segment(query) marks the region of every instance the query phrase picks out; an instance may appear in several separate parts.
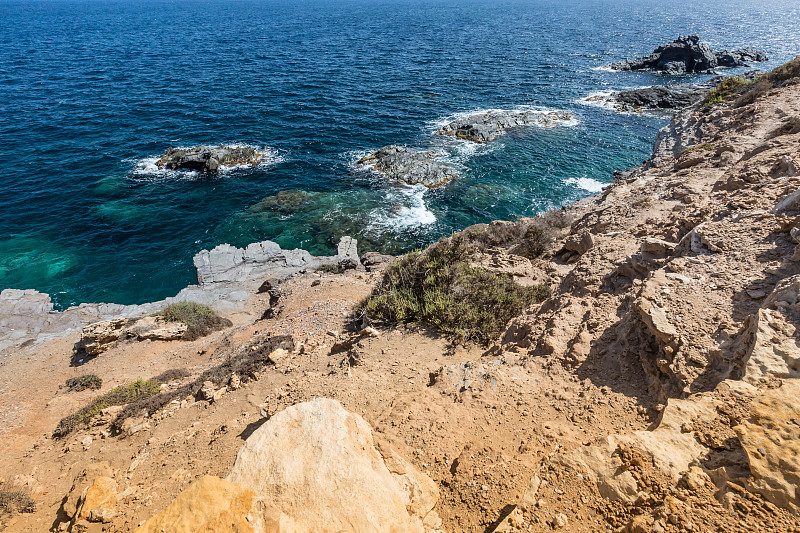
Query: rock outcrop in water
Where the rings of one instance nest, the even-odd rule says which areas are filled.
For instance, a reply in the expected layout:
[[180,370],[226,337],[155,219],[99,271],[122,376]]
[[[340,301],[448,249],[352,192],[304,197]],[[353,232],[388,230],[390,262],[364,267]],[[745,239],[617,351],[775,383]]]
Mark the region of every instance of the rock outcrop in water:
[[507,111],[491,111],[457,119],[439,129],[437,133],[475,142],[482,143],[492,141],[514,129],[534,126],[545,127],[552,127],[575,118],[570,112],[552,111],[522,110],[509,110]]
[[705,42],[701,42],[697,35],[683,36],[658,48],[650,55],[631,60],[627,60],[615,63],[610,66],[613,70],[650,70],[669,75],[678,75],[694,73],[708,73],[719,67],[730,68],[734,67],[747,66],[748,62],[758,62],[767,60],[766,54],[748,47],[730,52],[726,50],[716,53]]
[[613,96],[620,109],[626,111],[637,111],[641,109],[682,109],[690,106],[702,100],[709,91],[715,85],[714,81],[701,84],[679,84],[664,86],[655,86],[638,89],[621,91]]
[[241,165],[254,166],[262,160],[265,154],[257,151],[249,146],[223,145],[214,147],[208,146],[200,146],[186,149],[169,147],[156,163],[159,168],[171,170],[181,169],[197,171],[205,173],[216,172],[221,168]]
[[435,154],[432,152],[416,150],[401,146],[391,145],[381,149],[358,161],[359,165],[368,166],[394,180],[400,181],[410,185],[419,184],[431,188],[440,186],[459,175],[452,167],[435,160]]

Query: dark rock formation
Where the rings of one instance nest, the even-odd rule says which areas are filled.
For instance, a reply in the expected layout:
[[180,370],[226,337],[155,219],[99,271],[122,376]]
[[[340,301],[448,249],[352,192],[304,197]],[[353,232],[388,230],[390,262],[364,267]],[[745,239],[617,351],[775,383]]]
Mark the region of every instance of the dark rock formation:
[[745,66],[749,63],[754,62],[763,62],[768,60],[767,55],[763,52],[756,50],[751,47],[747,47],[730,52],[724,50],[716,53],[719,68],[720,67],[732,68],[734,67]]
[[187,149],[174,148],[170,147],[157,162],[157,166],[162,169],[183,169],[204,172],[215,172],[222,167],[240,165],[257,165],[265,155],[248,146],[200,146]]
[[492,141],[511,130],[516,128],[533,126],[550,127],[573,118],[571,113],[557,111],[515,110],[507,111],[491,111],[474,115],[456,120],[439,129],[438,134],[449,135],[479,143]]
[[701,84],[677,84],[665,86],[655,86],[639,89],[620,91],[614,97],[621,110],[634,111],[641,109],[682,109],[690,106],[703,99],[709,90],[713,88],[718,80],[714,79]]
[[650,70],[669,75],[679,75],[691,73],[705,73],[710,72],[719,67],[731,67],[746,66],[748,61],[767,61],[767,55],[748,47],[731,52],[723,51],[716,53],[711,50],[707,43],[701,42],[697,35],[679,37],[678,39],[656,49],[652,54],[632,60],[627,60],[612,64],[611,68],[615,70]]
[[404,182],[411,185],[416,184],[422,184],[428,187],[436,187],[441,185],[457,176],[457,172],[449,166],[435,160],[433,152],[426,152],[399,146],[391,145],[379,150],[370,155],[359,160],[357,164],[368,166],[392,179]]

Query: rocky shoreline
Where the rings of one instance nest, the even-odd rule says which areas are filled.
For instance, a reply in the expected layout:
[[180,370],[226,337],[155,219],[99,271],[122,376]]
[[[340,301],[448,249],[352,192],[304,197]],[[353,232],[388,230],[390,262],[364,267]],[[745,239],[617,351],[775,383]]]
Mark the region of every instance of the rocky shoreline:
[[221,313],[236,311],[242,308],[246,299],[256,293],[266,278],[279,281],[294,275],[324,267],[363,268],[357,250],[357,240],[342,236],[337,247],[337,254],[333,256],[313,256],[303,249],[285,250],[272,241],[253,243],[242,249],[224,243],[210,250],[202,250],[193,257],[198,283],[184,288],[175,296],[161,301],[135,305],[124,305],[108,303],[86,303],[61,311],[56,311],[49,295],[33,290],[5,289],[0,293],[0,351],[31,342],[41,342],[76,331],[92,323],[106,320],[139,318],[158,312],[170,304],[189,301],[207,305]]

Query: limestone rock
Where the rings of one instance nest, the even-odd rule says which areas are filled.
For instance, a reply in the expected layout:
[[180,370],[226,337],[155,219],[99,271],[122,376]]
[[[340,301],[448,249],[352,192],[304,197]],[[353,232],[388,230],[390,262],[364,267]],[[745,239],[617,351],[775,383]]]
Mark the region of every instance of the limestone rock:
[[273,504],[293,521],[301,531],[331,532],[348,531],[425,531],[423,521],[427,518],[438,497],[433,481],[392,452],[383,458],[375,446],[370,428],[362,418],[345,410],[334,400],[320,398],[288,408],[274,415],[250,436],[240,450],[227,480],[251,489]]
[[757,314],[748,318],[745,338],[748,343],[743,360],[743,379],[753,384],[773,378],[800,378],[800,346],[798,348],[800,320],[800,274],[781,281],[763,303]]
[[186,324],[179,322],[170,322],[159,316],[147,316],[135,321],[130,327],[125,330],[122,337],[133,337],[139,340],[155,340],[162,341],[177,340],[183,338],[188,328]]
[[579,234],[569,236],[565,243],[564,248],[582,255],[591,249],[594,245],[594,239],[589,232],[583,232]]
[[800,405],[797,400],[800,396],[800,380],[792,379],[784,381],[780,388],[765,391],[752,402],[750,418],[735,428],[741,443],[747,454],[753,479],[750,489],[759,493],[776,505],[789,509],[796,513],[800,511],[800,449]]
[[166,531],[173,533],[286,533],[299,531],[282,520],[281,513],[251,490],[213,476],[203,476],[184,491],[162,511],[148,520],[141,526],[136,529],[136,533],[160,533]]
[[392,145],[383,148],[366,157],[359,160],[357,164],[367,166],[385,175],[391,179],[403,182],[410,185],[419,184],[431,188],[440,186],[456,177],[458,173],[451,167],[437,160],[435,153],[411,149],[406,147]]
[[[107,480],[113,481],[113,472],[107,462],[89,464],[77,475],[69,492],[62,506],[62,511],[67,518],[77,520],[88,517],[93,509],[101,507],[104,501],[108,501],[111,507],[117,499],[111,497],[112,489],[116,490],[115,486]],[[89,489],[94,487],[90,494]],[[97,480],[103,480],[97,484]]]
[[83,328],[81,338],[81,345],[86,352],[93,355],[98,355],[106,350],[115,342],[119,340],[125,328],[129,324],[129,319],[125,318],[116,318],[111,320],[103,321],[91,324]]
[[74,521],[85,519],[91,522],[99,522],[108,523],[116,514],[115,508],[117,501],[117,485],[112,477],[102,476],[95,479],[92,483],[84,492],[79,503],[76,515],[75,514]]

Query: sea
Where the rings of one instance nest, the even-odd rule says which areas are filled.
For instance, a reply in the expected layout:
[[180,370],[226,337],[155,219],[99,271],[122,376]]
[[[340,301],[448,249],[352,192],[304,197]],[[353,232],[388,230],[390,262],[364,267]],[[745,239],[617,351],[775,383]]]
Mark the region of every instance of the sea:
[[[269,238],[285,248],[303,248],[314,254],[331,254],[341,235],[357,237],[360,250],[397,254],[423,246],[472,224],[534,215],[600,192],[614,174],[646,160],[658,130],[668,122],[669,114],[620,113],[587,97],[619,89],[706,79],[709,75],[675,78],[606,69],[611,62],[643,55],[680,35],[698,34],[716,49],[750,46],[766,51],[771,60],[757,68],[769,69],[800,54],[800,4],[793,0],[91,0],[0,0],[0,288],[35,289],[50,294],[58,309],[84,302],[140,303],[169,297],[196,280],[191,257],[224,242],[239,246]],[[428,150],[458,169],[459,178],[436,190],[400,185],[357,165],[358,159],[390,143]],[[434,134],[439,127],[454,118],[492,109],[566,110],[575,116],[552,127],[531,127],[480,145]],[[256,168],[232,168],[214,175],[161,170],[154,163],[167,148],[232,143],[255,146],[267,156]]]

